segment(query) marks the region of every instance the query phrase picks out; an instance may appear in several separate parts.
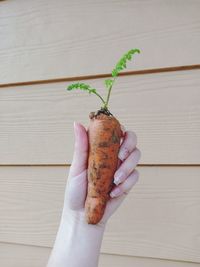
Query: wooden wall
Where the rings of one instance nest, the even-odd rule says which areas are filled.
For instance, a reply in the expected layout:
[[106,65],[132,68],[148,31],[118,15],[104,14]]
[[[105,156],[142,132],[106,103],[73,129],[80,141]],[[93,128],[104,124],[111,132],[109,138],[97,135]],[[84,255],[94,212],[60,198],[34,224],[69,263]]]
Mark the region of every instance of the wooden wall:
[[62,209],[64,191],[73,151],[73,121],[78,121],[87,126],[89,112],[98,108],[99,100],[80,92],[68,93],[65,89],[71,81],[84,81],[93,85],[103,92],[103,82],[121,55],[131,48],[138,47],[142,51],[128,67],[129,71],[119,77],[113,92],[111,107],[113,112],[127,128],[135,131],[138,137],[138,146],[143,153],[138,169],[140,173],[140,180],[121,207],[108,223],[101,250],[100,267],[121,266],[134,267],[194,267],[200,265],[200,100],[200,22],[199,18],[200,2],[195,0],[159,1],[155,0],[137,1],[87,1],[19,0],[17,1],[0,1],[0,266],[9,267],[41,267],[46,265],[55,237]]

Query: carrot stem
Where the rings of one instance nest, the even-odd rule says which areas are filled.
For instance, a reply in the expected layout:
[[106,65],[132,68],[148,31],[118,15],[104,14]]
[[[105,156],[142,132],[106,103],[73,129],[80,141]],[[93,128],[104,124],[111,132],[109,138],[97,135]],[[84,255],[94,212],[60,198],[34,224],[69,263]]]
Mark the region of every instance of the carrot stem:
[[99,98],[100,98],[104,105],[105,108],[106,101],[100,96],[101,95],[96,92],[96,91],[92,93],[96,94]]
[[112,88],[114,83],[116,79],[116,78],[115,76],[111,85],[108,90],[107,98],[104,104],[104,109],[108,109],[108,105],[109,101]]

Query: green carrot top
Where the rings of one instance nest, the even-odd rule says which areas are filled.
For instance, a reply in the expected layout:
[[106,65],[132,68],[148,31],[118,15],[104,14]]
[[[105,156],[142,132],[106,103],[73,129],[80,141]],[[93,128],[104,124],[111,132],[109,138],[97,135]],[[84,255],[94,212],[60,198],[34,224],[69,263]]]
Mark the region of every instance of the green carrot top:
[[87,84],[83,83],[73,83],[67,87],[67,90],[73,90],[78,89],[87,91],[91,94],[92,93],[98,96],[101,100],[103,104],[102,109],[103,110],[107,111],[108,109],[108,105],[110,98],[111,91],[114,83],[120,71],[121,71],[126,68],[127,61],[132,59],[133,54],[137,53],[141,53],[139,49],[131,49],[121,57],[121,58],[117,63],[115,67],[112,71],[111,76],[112,74],[112,79],[106,79],[104,82],[105,86],[107,89],[107,96],[105,99],[98,93],[96,89]]

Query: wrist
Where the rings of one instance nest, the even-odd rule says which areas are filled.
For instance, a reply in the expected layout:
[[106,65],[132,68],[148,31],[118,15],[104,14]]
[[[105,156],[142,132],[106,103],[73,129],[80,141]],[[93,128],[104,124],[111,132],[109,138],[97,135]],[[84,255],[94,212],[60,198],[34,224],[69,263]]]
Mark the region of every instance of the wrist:
[[84,247],[85,252],[86,254],[88,250],[91,255],[91,249],[94,253],[99,253],[100,251],[102,241],[104,232],[105,230],[105,223],[99,223],[95,225],[91,224],[88,224],[85,219],[85,216],[83,216],[82,212],[72,211],[71,210],[68,212],[68,216],[62,217],[60,225],[62,235],[65,231],[65,236],[67,236],[67,239],[73,249],[79,249],[83,250]]
[[63,225],[68,225],[68,227],[76,229],[78,228],[85,229],[83,230],[94,232],[92,233],[99,232],[97,233],[101,232],[103,233],[105,229],[106,223],[102,221],[101,221],[97,224],[88,224],[85,217],[84,211],[80,211],[70,210],[68,209],[65,213],[63,210],[63,212],[60,224]]
[[64,267],[70,261],[72,267],[84,266],[90,267],[94,267],[98,266],[98,260],[102,241],[105,228],[105,224],[101,224],[93,225],[87,223],[84,218],[81,212],[73,211],[69,210],[65,216],[63,212],[60,224],[51,258],[52,263],[47,266],[50,267]]

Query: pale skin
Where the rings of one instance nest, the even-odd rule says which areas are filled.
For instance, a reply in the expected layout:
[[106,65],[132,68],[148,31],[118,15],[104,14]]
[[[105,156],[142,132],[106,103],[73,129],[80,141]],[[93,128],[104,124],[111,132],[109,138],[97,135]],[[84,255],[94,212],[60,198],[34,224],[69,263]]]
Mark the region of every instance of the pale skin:
[[136,147],[137,143],[137,138],[134,132],[125,130],[122,126],[123,136],[118,157],[119,157],[118,168],[114,176],[114,182],[116,185],[110,193],[111,199],[108,201],[104,215],[101,221],[96,225],[87,224],[85,220],[84,206],[87,190],[87,169],[88,147],[88,140],[87,131],[84,126],[78,123],[74,123],[75,141],[75,145],[73,159],[68,178],[65,193],[64,204],[60,224],[54,245],[47,267],[97,267],[98,263],[101,245],[107,221],[118,208],[126,197],[129,192],[137,182],[139,177],[139,173],[135,168],[140,160],[141,154],[140,150]]

